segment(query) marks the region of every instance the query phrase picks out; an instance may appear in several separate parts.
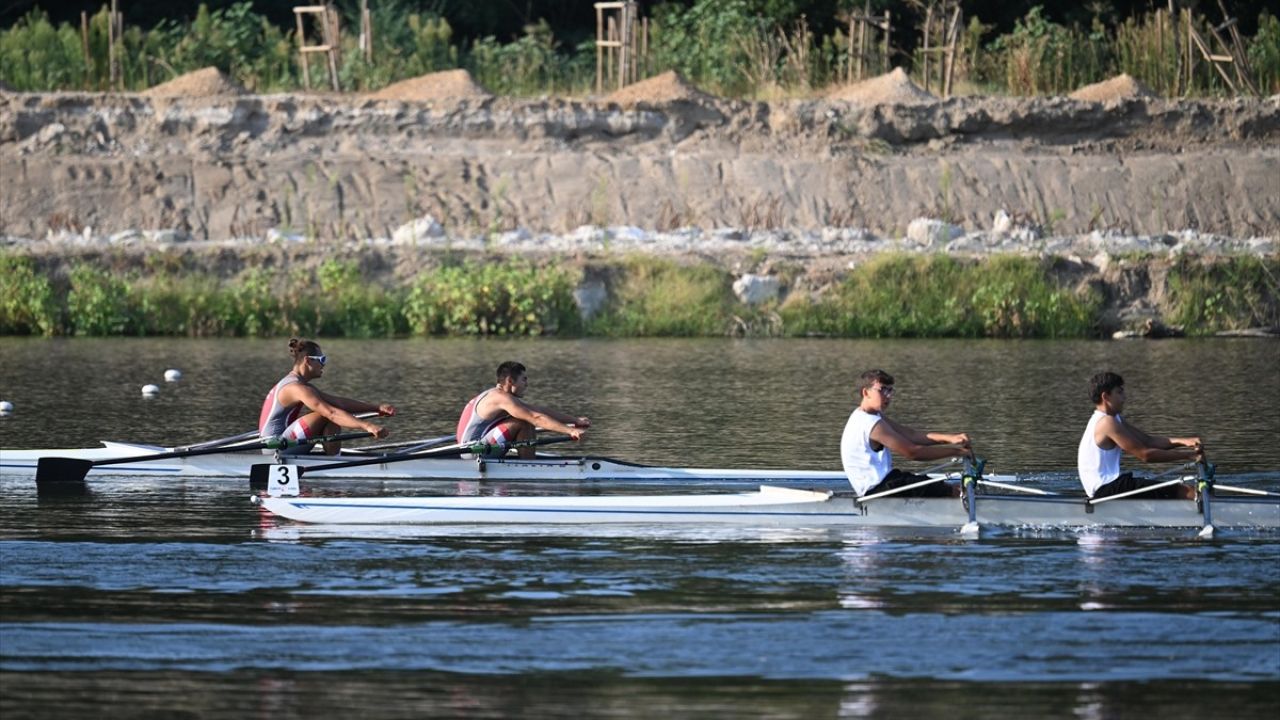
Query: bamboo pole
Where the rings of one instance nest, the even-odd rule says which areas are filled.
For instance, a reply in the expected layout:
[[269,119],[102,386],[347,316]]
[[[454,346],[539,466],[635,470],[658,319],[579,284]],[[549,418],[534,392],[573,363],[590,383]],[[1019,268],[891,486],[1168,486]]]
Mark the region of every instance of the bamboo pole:
[[81,11],[81,29],[82,51],[84,63],[84,73],[82,85],[83,89],[89,89],[89,85],[92,75],[92,62],[90,53],[89,38],[89,29],[87,12]]
[[310,91],[309,60],[307,55],[302,49],[306,46],[304,24],[302,18],[302,14],[295,9],[295,14],[296,26],[299,48],[299,53],[300,63],[302,67],[304,83],[304,88]]
[[931,4],[927,9],[923,32],[922,57],[922,65],[923,69],[922,74],[923,89],[927,92],[930,87],[930,39],[933,11],[933,7]]
[[117,69],[116,64],[116,48],[115,19],[117,12],[117,0],[112,0],[110,10],[108,26],[108,88],[115,90]]

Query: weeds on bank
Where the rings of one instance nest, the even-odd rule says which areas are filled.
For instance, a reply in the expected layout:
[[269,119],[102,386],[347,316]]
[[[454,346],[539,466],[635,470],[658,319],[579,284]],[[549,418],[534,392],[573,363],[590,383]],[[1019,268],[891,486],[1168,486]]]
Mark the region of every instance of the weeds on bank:
[[31,259],[0,254],[0,334],[21,335],[55,335],[60,326],[59,311],[52,286],[47,277],[38,271]]
[[1272,258],[1239,257],[1208,262],[1182,256],[1170,267],[1167,279],[1169,321],[1191,335],[1207,335],[1220,331],[1263,326],[1280,327],[1280,259]]
[[1021,257],[995,257],[982,262],[961,261],[947,256],[914,256],[896,255],[877,258],[855,269],[833,293],[817,302],[800,298],[784,305],[780,312],[790,335],[815,334],[852,337],[1085,337],[1091,335],[1101,299],[1090,290],[1074,291],[1053,286],[1045,262]]
[[574,334],[580,330],[580,322],[572,294],[579,278],[568,270],[554,266],[540,268],[520,261],[510,260],[498,263],[465,263],[443,267],[421,275],[408,293],[403,310],[409,329],[418,335],[535,335],[561,333]]
[[620,337],[653,336],[723,336],[730,330],[735,302],[729,277],[725,272],[708,265],[682,266],[671,260],[636,256],[624,261],[615,276],[609,306],[590,323],[587,329],[589,334]]
[[[385,287],[370,279],[354,261],[330,259],[311,270],[280,271],[262,258],[247,258],[248,269],[227,280],[193,270],[179,257],[156,253],[138,269],[120,270],[116,259],[43,267],[28,255],[0,252],[0,335],[116,335],[385,337],[411,335],[769,336],[1066,338],[1096,336],[1103,300],[1091,287],[1068,288],[1055,279],[1054,261],[1007,255],[968,261],[944,256],[884,255],[861,265],[817,299],[796,292],[785,302],[746,307],[733,296],[730,273],[711,264],[683,265],[669,259],[637,256],[601,268],[611,290],[607,306],[589,322],[582,321],[573,295],[582,271],[553,264],[541,266],[517,259],[483,262],[450,257],[401,286]],[[1183,255],[1167,265],[1164,319],[1194,335],[1247,327],[1280,325],[1280,259],[1243,256],[1207,260]]]

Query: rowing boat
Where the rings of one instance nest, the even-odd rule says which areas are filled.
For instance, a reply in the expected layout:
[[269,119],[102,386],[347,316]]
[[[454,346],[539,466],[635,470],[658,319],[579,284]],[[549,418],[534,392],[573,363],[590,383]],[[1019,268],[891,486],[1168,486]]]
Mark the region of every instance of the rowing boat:
[[[514,457],[497,459],[470,459],[455,457],[422,458],[326,471],[322,474],[308,474],[308,479],[357,479],[402,480],[421,479],[519,481],[685,481],[767,483],[847,483],[847,476],[838,471],[763,469],[730,469],[654,466],[601,457],[545,455],[528,461]],[[213,478],[222,477],[249,477],[251,465],[268,461],[270,456],[256,451],[241,451],[92,467],[89,477],[116,475]],[[0,473],[7,475],[35,475],[39,457],[75,458],[93,461],[145,456],[167,452],[171,448],[105,441],[102,448],[55,450],[0,450]],[[287,461],[316,473],[331,464],[377,457],[367,452],[346,450],[335,456],[316,455],[290,456]]]
[[[824,490],[807,490],[764,485],[754,492],[706,494],[582,496],[384,497],[256,497],[252,500],[274,515],[293,521],[324,524],[429,525],[460,524],[697,524],[710,525],[884,527],[959,527],[970,522],[970,514],[962,499],[886,497],[873,501]],[[1084,497],[977,494],[975,516],[980,525],[1048,527],[1201,527],[1205,520],[1196,500],[1127,499],[1109,503],[1091,502]],[[1214,526],[1280,528],[1280,499],[1214,497],[1212,502]]]

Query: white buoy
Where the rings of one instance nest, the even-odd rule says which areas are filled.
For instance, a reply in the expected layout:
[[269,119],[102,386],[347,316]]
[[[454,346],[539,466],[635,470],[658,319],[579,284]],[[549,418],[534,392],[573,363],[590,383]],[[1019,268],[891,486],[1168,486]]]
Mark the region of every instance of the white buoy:
[[6,400],[0,400],[0,417],[8,417],[14,412],[14,405],[10,402]]
[[147,384],[142,387],[141,392],[144,397],[156,397],[159,393],[159,386],[152,384]]
[[176,382],[182,379],[182,374],[180,370],[171,368],[165,371],[164,377],[167,382]]

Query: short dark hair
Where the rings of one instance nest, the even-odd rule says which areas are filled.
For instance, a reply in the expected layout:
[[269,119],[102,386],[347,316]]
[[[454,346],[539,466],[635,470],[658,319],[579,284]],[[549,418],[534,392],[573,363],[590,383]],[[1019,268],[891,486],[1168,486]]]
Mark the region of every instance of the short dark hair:
[[856,388],[859,396],[861,396],[862,391],[871,388],[878,382],[883,386],[891,386],[895,383],[893,377],[883,370],[877,369],[872,369],[864,372],[859,376]]
[[520,376],[526,373],[526,367],[521,363],[514,361],[505,361],[498,366],[496,373],[496,378],[499,383],[508,379],[514,380]]
[[1109,393],[1120,387],[1124,387],[1124,380],[1120,375],[1109,371],[1106,371],[1095,374],[1090,381],[1090,398],[1095,405],[1101,402],[1103,393]]

